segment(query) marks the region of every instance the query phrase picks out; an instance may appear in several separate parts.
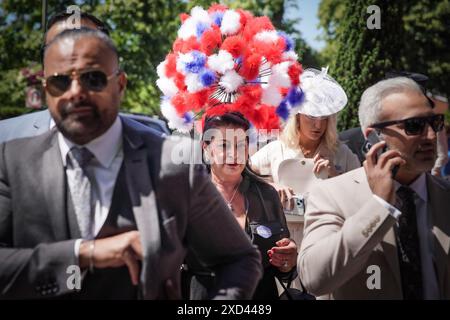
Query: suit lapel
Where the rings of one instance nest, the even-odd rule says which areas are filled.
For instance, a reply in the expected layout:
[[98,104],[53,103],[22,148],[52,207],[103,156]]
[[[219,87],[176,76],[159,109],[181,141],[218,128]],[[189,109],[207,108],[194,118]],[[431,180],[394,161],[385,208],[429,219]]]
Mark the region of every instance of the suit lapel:
[[[396,280],[397,287],[401,289],[401,281],[400,268],[398,258],[397,248],[394,228],[391,228],[386,234],[381,242],[381,246],[383,250],[385,258]],[[372,192],[369,186],[364,168],[363,167],[358,169],[354,170],[355,174],[352,181],[365,189],[361,194],[367,194],[373,197]]]
[[154,189],[152,184],[148,159],[149,150],[144,144],[142,139],[125,120],[122,119],[124,138],[124,161],[127,187],[137,227],[140,233],[143,253],[144,257],[143,264],[143,269],[141,275],[142,293],[144,298],[155,298],[151,295],[157,294],[159,285],[158,276],[159,269],[157,266],[159,254],[161,249],[160,222]]
[[42,187],[45,200],[46,206],[56,241],[66,240],[69,239],[67,224],[65,201],[66,198],[65,175],[64,169],[61,158],[60,150],[58,146],[56,130],[52,130],[50,134],[49,147],[43,152],[43,158],[42,167],[40,171],[42,182]]
[[450,247],[450,217],[448,213],[448,208],[450,208],[450,203],[449,199],[450,193],[449,189],[442,185],[442,186],[433,181],[431,177],[427,175],[428,201],[429,208],[428,209],[432,217],[433,226],[432,230],[433,236],[435,266],[438,278],[441,295],[443,296],[444,290],[444,279],[448,278],[450,275],[445,275],[446,270],[448,270],[448,263]]
[[47,108],[46,110],[42,111],[33,123],[33,127],[35,130],[34,135],[38,135],[43,133],[49,130],[51,118],[50,113]]

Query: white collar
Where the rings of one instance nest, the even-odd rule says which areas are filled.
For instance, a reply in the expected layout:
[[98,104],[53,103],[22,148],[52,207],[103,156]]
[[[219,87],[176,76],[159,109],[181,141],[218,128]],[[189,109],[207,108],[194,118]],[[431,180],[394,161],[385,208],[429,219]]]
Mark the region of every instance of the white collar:
[[[412,189],[418,196],[421,200],[422,199],[426,204],[428,197],[426,182],[426,174],[422,173],[416,180],[411,183],[408,187]],[[396,190],[402,185],[399,182],[395,181],[395,184]]]
[[[105,133],[86,144],[82,146],[85,147],[94,154],[96,160],[105,168],[109,168],[117,154],[122,148],[122,124],[119,116],[118,115],[113,124]],[[64,166],[66,166],[66,162],[67,154],[73,146],[79,146],[66,138],[58,131],[58,141]]]

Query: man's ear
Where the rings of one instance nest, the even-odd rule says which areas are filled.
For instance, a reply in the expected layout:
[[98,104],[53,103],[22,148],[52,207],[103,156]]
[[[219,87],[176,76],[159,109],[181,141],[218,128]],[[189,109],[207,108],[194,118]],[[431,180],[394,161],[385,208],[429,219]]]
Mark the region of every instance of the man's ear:
[[125,72],[121,72],[118,76],[119,85],[120,97],[123,98],[125,91],[127,83],[127,76]]
[[363,134],[365,138],[366,140],[368,136],[372,131],[373,131],[376,129],[368,127],[363,130]]

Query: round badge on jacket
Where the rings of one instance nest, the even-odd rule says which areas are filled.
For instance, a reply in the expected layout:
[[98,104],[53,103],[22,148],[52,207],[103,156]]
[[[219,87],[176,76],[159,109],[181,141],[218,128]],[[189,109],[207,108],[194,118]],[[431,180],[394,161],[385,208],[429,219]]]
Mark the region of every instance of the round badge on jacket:
[[271,237],[272,236],[272,232],[271,232],[270,228],[269,228],[265,226],[261,225],[256,228],[256,230],[257,234],[262,237],[266,239]]

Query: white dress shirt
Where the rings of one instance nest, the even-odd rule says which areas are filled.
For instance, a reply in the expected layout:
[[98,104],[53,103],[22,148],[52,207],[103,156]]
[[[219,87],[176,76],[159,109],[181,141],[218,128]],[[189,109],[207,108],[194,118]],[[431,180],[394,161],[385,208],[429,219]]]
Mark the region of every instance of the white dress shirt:
[[[422,268],[422,277],[424,293],[424,299],[436,300],[440,298],[438,282],[433,262],[434,258],[433,239],[431,214],[429,213],[428,206],[428,196],[425,173],[423,173],[412,183],[408,186],[415,192],[416,217],[420,244],[420,249]],[[384,205],[389,211],[392,216],[398,220],[401,213],[399,210],[378,196],[374,195],[374,197]],[[401,184],[395,181],[396,192],[401,185]]]
[[[62,160],[68,180],[74,179],[74,170],[66,165],[67,154],[73,146],[84,147],[88,149],[95,157],[86,168],[88,176],[92,178],[91,185],[95,193],[94,228],[94,237],[98,234],[106,220],[109,212],[116,180],[123,161],[122,123],[118,116],[112,126],[102,135],[82,146],[78,146],[66,138],[58,131],[58,142],[61,153]],[[81,239],[76,242],[75,249],[76,257],[79,253]],[[69,183],[69,190],[71,184]]]

